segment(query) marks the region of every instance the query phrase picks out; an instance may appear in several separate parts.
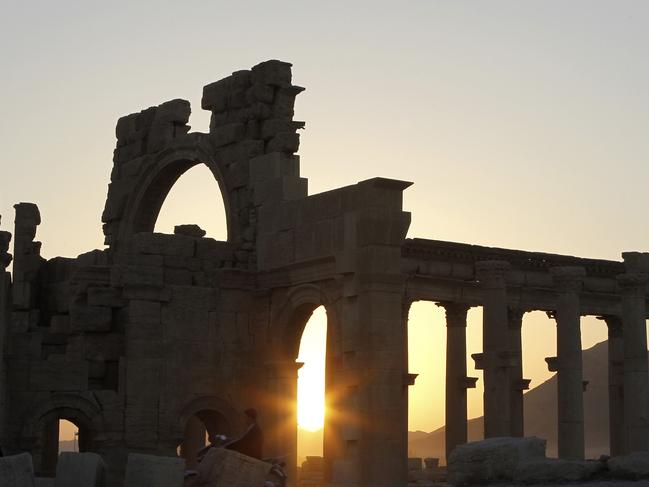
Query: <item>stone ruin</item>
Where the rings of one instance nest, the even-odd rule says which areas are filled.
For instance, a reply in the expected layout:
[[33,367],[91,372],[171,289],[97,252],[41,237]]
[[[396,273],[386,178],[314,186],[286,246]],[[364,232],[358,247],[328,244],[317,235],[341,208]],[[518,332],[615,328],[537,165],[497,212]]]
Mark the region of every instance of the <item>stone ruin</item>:
[[[408,371],[406,324],[410,303],[421,299],[444,306],[447,320],[447,452],[467,441],[466,390],[476,384],[466,370],[466,311],[472,306],[484,307],[483,352],[473,357],[484,372],[485,437],[523,436],[523,392],[529,383],[522,377],[521,322],[524,312],[543,309],[557,321],[557,357],[548,358],[549,367],[558,372],[558,407],[559,457],[578,460],[584,457],[583,388],[579,316],[599,315],[608,324],[611,454],[649,450],[647,345],[645,324],[649,254],[625,252],[623,263],[406,237],[411,216],[402,210],[402,193],[412,183],[378,177],[320,194],[308,195],[306,179],[300,176],[297,132],[305,123],[292,120],[295,97],[304,89],[292,84],[291,64],[271,60],[203,87],[202,108],[212,112],[209,134],[189,132],[190,103],[176,99],[118,119],[113,169],[102,219],[106,247],[69,258],[43,259],[35,236],[42,217],[34,203],[16,203],[12,273],[8,273],[11,233],[0,231],[0,443],[5,453],[30,452],[38,475],[52,475],[57,465],[58,420],[67,419],[79,427],[79,450],[99,453],[107,465],[109,487],[122,485],[128,452],[176,457],[178,447],[190,466],[206,432],[234,434],[242,430],[241,410],[252,405],[260,411],[268,455],[288,455],[288,474],[295,479],[297,354],[302,331],[312,311],[323,304],[327,311],[326,403],[323,474],[328,485],[391,487],[405,484],[407,476],[407,390],[416,377]],[[215,241],[192,226],[178,228],[175,235],[152,233],[162,203],[179,176],[197,163],[207,165],[219,185],[227,213],[228,241]]]

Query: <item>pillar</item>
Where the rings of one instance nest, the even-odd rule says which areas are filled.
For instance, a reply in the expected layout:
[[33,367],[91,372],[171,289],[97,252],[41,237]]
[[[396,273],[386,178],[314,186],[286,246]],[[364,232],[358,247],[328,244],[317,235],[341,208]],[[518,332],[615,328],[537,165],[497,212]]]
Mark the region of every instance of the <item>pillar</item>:
[[265,440],[263,456],[268,457],[285,457],[286,464],[285,469],[289,477],[290,485],[295,485],[297,470],[297,388],[298,370],[302,367],[303,363],[287,360],[283,360],[266,363],[268,391],[263,411]]
[[206,443],[205,439],[206,433],[206,429],[203,423],[196,415],[192,415],[187,422],[184,433],[184,437],[181,446],[180,454],[186,461],[186,469],[194,469],[197,465],[197,455],[200,450],[204,448]]
[[11,275],[5,270],[13,258],[8,252],[11,236],[10,232],[0,231],[0,444],[5,444],[6,431],[7,385],[4,354],[5,352],[5,340],[8,332],[11,306]]
[[649,375],[647,357],[646,304],[645,305],[648,275],[643,261],[648,254],[632,253],[623,253],[627,273],[617,277],[621,292],[622,302],[624,365],[624,375],[623,379],[624,393],[624,416],[626,447],[626,453],[649,450]]
[[509,306],[508,312],[509,347],[512,354],[512,366],[509,370],[510,390],[511,436],[518,437],[524,437],[524,412],[523,391],[528,389],[530,380],[523,378],[522,361],[522,341],[521,337],[522,325],[522,320],[524,312],[521,308]]
[[585,454],[584,431],[583,392],[584,385],[583,380],[580,317],[580,299],[579,294],[586,271],[580,267],[565,266],[552,268],[551,272],[557,292],[556,320],[557,326],[557,362],[558,372],[557,376],[558,390],[558,458],[576,460],[583,460]]
[[467,377],[466,348],[466,321],[469,305],[461,303],[444,302],[437,304],[445,309],[447,333],[446,356],[445,414],[445,436],[446,459],[448,459],[450,454],[456,446],[466,443],[468,438],[467,427],[467,388],[476,382]]
[[624,398],[623,394],[624,374],[624,345],[623,338],[622,321],[619,316],[609,315],[600,318],[605,321],[608,329],[608,381],[609,403],[609,429],[610,455],[615,456],[623,454],[625,450],[624,421]]
[[509,268],[509,263],[502,261],[484,261],[476,263],[476,276],[481,285],[483,305],[483,353],[475,356],[476,366],[484,370],[484,438],[511,436],[511,405],[509,375],[508,369],[511,365],[511,359],[509,347],[507,298],[505,278],[506,272]]
[[40,469],[36,466],[38,475],[46,477],[54,477],[56,473],[56,468],[59,450],[59,420],[55,419],[46,425],[45,426],[42,432],[42,441],[41,462]]

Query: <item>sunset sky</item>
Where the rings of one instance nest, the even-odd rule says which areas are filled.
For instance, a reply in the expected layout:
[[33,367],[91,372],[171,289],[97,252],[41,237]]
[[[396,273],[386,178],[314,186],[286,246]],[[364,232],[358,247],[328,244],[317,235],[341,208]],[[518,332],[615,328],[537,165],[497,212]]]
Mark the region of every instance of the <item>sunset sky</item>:
[[[176,97],[191,100],[194,111],[190,120],[193,130],[207,131],[210,114],[199,109],[203,85],[272,58],[292,62],[294,83],[308,88],[297,100],[296,119],[307,121],[300,148],[302,176],[308,177],[310,195],[380,175],[415,182],[405,193],[404,209],[413,213],[409,236],[619,260],[622,250],[649,250],[648,185],[649,177],[649,62],[649,2],[580,0],[408,1],[303,1],[79,2],[63,1],[4,2],[0,19],[0,107],[0,228],[13,230],[13,203],[30,200],[40,206],[43,222],[38,231],[45,257],[72,256],[102,246],[101,217],[111,168],[117,118]],[[429,431],[443,424],[444,323],[442,310],[428,303],[416,303],[410,312],[411,372],[421,374],[411,392],[410,428]],[[199,166],[182,177],[164,207],[156,229],[167,232],[177,223],[199,223],[215,238],[225,238],[223,209],[217,185]],[[543,357],[555,354],[555,325],[541,313],[533,313],[524,320],[525,374],[536,385],[549,376]],[[311,365],[321,347],[325,317],[318,313],[302,349],[303,377],[321,374],[322,366]],[[582,319],[584,348],[606,338],[606,326],[591,317]],[[469,354],[481,351],[480,309],[469,312]],[[470,391],[470,416],[481,415],[481,390]]]

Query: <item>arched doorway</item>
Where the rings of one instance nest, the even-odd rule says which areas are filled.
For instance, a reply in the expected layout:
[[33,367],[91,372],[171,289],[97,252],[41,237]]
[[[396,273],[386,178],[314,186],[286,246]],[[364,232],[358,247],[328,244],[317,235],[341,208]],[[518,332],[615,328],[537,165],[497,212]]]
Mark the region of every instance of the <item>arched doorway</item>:
[[323,480],[324,475],[322,458],[323,450],[325,411],[325,377],[327,342],[327,316],[324,306],[320,306],[313,311],[306,324],[301,336],[297,362],[302,364],[298,371],[297,394],[297,416],[298,438],[297,450],[298,480],[309,485],[316,484]]
[[40,434],[40,464],[35,465],[37,473],[41,476],[48,477],[55,477],[58,458],[59,454],[64,451],[73,451],[82,452],[91,450],[91,435],[90,428],[76,417],[61,412],[50,417],[45,420]]
[[186,460],[186,465],[188,469],[196,468],[197,460],[197,455],[207,444],[212,439],[218,435],[230,436],[231,432],[231,427],[223,415],[215,410],[207,409],[203,409],[192,415],[187,420],[184,431],[183,440],[178,449],[178,454]]

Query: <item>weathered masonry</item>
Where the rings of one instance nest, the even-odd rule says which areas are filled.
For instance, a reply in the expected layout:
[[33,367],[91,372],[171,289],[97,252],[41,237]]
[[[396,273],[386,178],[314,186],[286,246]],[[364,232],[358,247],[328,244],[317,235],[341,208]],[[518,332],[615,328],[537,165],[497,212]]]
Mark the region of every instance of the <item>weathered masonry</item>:
[[[0,231],[0,334],[1,366],[0,441],[7,452],[29,450],[41,475],[51,473],[56,460],[58,419],[68,419],[80,427],[79,448],[100,453],[109,465],[112,485],[119,485],[128,450],[175,456],[178,447],[189,463],[205,432],[233,434],[241,430],[240,410],[253,406],[260,410],[269,455],[291,453],[295,468],[297,354],[301,333],[313,309],[324,304],[328,319],[326,373],[325,475],[331,486],[392,486],[405,484],[407,448],[407,388],[413,379],[408,370],[406,324],[409,305],[416,300],[436,301],[446,309],[448,332],[447,375],[447,449],[467,440],[466,391],[476,381],[466,376],[466,313],[471,306],[484,306],[484,351],[474,358],[484,371],[485,436],[523,436],[522,392],[528,385],[521,372],[521,318],[526,311],[544,310],[556,319],[558,357],[548,358],[548,366],[559,373],[559,455],[567,459],[584,457],[583,388],[579,319],[585,315],[601,316],[609,326],[611,450],[615,453],[649,449],[647,344],[645,324],[649,254],[624,253],[624,263],[406,238],[410,217],[402,208],[402,192],[412,183],[377,178],[309,197],[306,179],[300,177],[297,130],[305,124],[293,120],[294,100],[303,89],[292,84],[290,64],[271,60],[204,87],[202,108],[212,112],[209,134],[189,132],[190,103],[176,99],[120,119],[108,196],[102,218],[106,248],[71,258],[42,259],[35,235],[41,216],[35,204],[16,204],[12,273],[7,272],[11,234]],[[177,179],[195,164],[206,164],[220,186],[227,214],[228,241],[215,241],[193,226],[179,226],[174,235],[152,233],[161,205]]]

